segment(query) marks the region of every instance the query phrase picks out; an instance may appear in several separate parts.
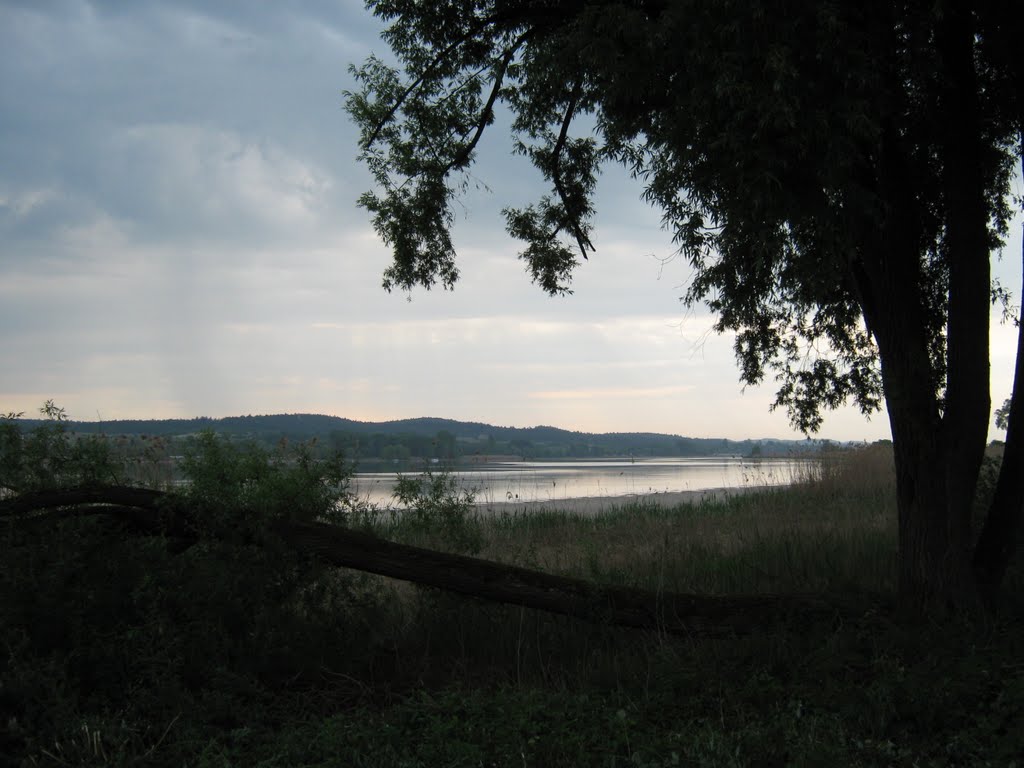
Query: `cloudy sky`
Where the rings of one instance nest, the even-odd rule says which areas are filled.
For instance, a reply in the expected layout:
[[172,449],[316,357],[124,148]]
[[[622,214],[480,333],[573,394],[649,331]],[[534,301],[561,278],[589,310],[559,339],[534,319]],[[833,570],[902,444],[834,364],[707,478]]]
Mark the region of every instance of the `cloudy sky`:
[[[356,132],[342,109],[342,91],[354,86],[347,67],[385,49],[378,24],[356,0],[298,0],[264,3],[193,0],[0,0],[0,412],[33,411],[49,397],[80,419],[215,416],[310,411],[367,420],[436,416],[520,426],[545,424],[587,431],[651,431],[736,438],[794,436],[783,413],[768,413],[772,387],[742,389],[728,339],[712,335],[709,315],[679,304],[690,273],[660,228],[658,213],[639,202],[639,186],[613,168],[600,181],[595,255],[577,274],[572,297],[549,298],[530,282],[502,225],[501,207],[532,201],[542,190],[527,161],[509,156],[507,133],[491,131],[474,172],[483,189],[467,197],[455,231],[463,278],[454,292],[384,293],[380,279],[389,257],[354,201],[370,180],[356,161]],[[867,422],[851,408],[827,418],[822,437],[871,440],[888,435],[884,413]],[[993,331],[993,399],[1000,403],[1010,392],[1015,331],[996,324]],[[997,272],[1019,296],[1020,221]]]

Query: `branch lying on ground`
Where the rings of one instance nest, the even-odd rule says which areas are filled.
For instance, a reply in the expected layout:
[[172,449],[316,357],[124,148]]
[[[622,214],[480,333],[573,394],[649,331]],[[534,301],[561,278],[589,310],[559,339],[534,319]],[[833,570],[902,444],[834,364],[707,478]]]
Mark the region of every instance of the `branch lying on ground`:
[[[364,532],[319,522],[300,522],[278,517],[269,524],[269,531],[297,552],[318,558],[333,566],[353,568],[490,601],[513,604],[571,616],[593,622],[659,631],[684,636],[727,636],[745,634],[786,621],[836,621],[851,613],[851,608],[836,598],[804,594],[700,595],[653,592],[634,588],[606,585],[467,556],[450,554],[389,541]],[[32,493],[0,502],[0,518],[15,524],[99,514],[107,514],[146,535],[162,534],[184,539],[197,538],[197,527],[179,511],[168,514],[159,503],[170,495],[138,488],[112,487]]]

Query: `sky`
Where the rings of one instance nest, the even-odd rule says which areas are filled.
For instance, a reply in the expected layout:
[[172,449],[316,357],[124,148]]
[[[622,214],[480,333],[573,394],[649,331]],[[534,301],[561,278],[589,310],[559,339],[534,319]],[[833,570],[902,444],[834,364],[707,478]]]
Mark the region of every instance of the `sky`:
[[[589,432],[640,431],[727,438],[799,437],[782,411],[769,412],[774,386],[742,387],[729,336],[716,336],[707,310],[680,303],[691,273],[660,224],[660,213],[640,201],[640,186],[619,169],[607,169],[598,184],[595,253],[575,274],[572,296],[549,297],[530,281],[499,216],[503,206],[530,203],[547,190],[526,160],[511,156],[508,134],[496,128],[485,135],[473,173],[480,186],[462,200],[454,235],[462,278],[455,290],[388,294],[380,286],[390,256],[355,201],[372,183],[357,159],[357,131],[343,109],[343,91],[356,87],[348,69],[374,53],[387,58],[380,25],[357,0],[260,3],[201,0],[0,0],[0,412],[34,412],[50,398],[76,419],[159,418],[274,413],[321,413],[371,421],[432,416],[510,426],[548,425]],[[827,416],[819,436],[839,440],[873,440],[890,436],[884,411],[869,419],[848,407]],[[992,397],[997,405],[1011,392],[1016,330],[995,321],[992,345]],[[1021,220],[1019,216],[996,273],[1020,303]]]

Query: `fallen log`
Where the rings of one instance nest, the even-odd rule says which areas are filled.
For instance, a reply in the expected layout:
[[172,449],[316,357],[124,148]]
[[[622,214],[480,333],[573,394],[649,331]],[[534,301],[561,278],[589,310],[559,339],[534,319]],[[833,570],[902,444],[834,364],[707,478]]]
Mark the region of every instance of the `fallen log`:
[[393,542],[362,532],[319,523],[303,523],[279,520],[272,522],[271,529],[292,548],[316,556],[333,565],[352,568],[451,591],[481,599],[539,609],[600,623],[663,631],[668,633],[700,636],[749,632],[793,616],[827,618],[837,616],[837,607],[819,596],[766,594],[714,596],[658,592],[597,583],[473,557],[451,554]]
[[[592,622],[666,632],[686,636],[717,636],[749,633],[787,620],[814,621],[837,619],[847,612],[839,601],[818,595],[796,594],[697,595],[672,593],[603,584],[468,556],[445,553],[386,540],[368,533],[320,522],[300,522],[281,517],[271,521],[267,530],[295,551],[321,559],[330,565],[355,569],[441,589],[484,600],[517,605],[580,618]],[[162,533],[180,538],[196,537],[196,527],[183,519],[180,510],[169,513],[160,504],[167,494],[139,489],[117,487],[101,489],[74,489],[27,495],[0,502],[0,516],[12,521],[33,521],[78,515],[111,515],[144,534]]]

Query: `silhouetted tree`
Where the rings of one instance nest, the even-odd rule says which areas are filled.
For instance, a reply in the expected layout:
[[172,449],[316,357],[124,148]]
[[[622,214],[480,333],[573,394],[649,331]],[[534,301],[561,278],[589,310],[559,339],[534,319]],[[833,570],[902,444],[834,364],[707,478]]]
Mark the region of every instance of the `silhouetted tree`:
[[[347,109],[361,128],[362,156],[378,185],[359,199],[394,256],[383,277],[386,289],[455,285],[458,275],[450,233],[453,200],[465,187],[478,144],[501,102],[511,113],[515,152],[530,159],[552,190],[532,206],[504,210],[508,232],[525,243],[521,256],[534,281],[551,294],[567,293],[573,270],[593,250],[591,197],[601,162],[623,162],[644,184],[644,198],[663,209],[665,225],[695,270],[685,301],[704,302],[717,314],[717,331],[736,333],[735,349],[744,383],[758,384],[772,371],[780,384],[775,401],[804,432],[819,429],[822,411],[852,400],[866,415],[887,404],[897,468],[901,595],[911,604],[942,610],[974,603],[1000,584],[1024,504],[1024,453],[1014,448],[1024,436],[1015,413],[1009,415],[1006,456],[994,506],[972,557],[971,509],[989,421],[989,318],[991,301],[1006,294],[991,280],[990,261],[1009,220],[1009,184],[1024,128],[1024,59],[1016,48],[1024,35],[1024,4],[1001,0],[876,3],[658,0],[369,0],[371,10],[391,23],[384,35],[402,70],[373,57],[354,71],[363,91],[347,95]],[[587,133],[574,135],[573,124],[583,119]]]

